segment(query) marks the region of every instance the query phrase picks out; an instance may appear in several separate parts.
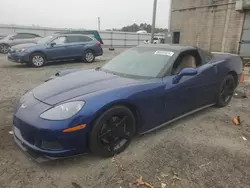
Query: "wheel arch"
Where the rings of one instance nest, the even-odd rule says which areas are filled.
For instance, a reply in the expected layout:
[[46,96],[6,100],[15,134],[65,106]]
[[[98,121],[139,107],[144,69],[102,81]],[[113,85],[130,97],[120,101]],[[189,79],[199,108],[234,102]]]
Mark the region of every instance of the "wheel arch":
[[238,76],[236,72],[234,71],[230,71],[229,70],[228,75],[232,75],[234,79],[236,86],[238,82]]
[[84,51],[85,54],[88,50],[89,51],[93,52],[94,56],[96,54],[94,50],[91,48],[86,48]]
[[44,55],[44,56],[46,59],[47,62],[48,58],[46,54],[42,51],[37,50],[32,52],[31,52],[29,56],[29,60],[31,58],[32,54],[39,53],[43,55]]
[[93,124],[97,119],[103,113],[107,110],[115,106],[123,106],[129,109],[133,114],[136,120],[136,133],[138,133],[139,129],[142,127],[143,123],[143,119],[140,112],[139,108],[135,105],[128,101],[122,100],[118,101],[115,101],[108,104],[104,106],[99,110],[98,111],[94,116],[92,123],[91,121],[92,126]]

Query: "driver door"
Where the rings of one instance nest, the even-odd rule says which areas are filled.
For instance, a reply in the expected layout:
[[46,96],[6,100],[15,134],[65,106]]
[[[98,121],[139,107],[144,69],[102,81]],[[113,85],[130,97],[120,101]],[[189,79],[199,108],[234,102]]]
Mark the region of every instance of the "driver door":
[[51,42],[46,50],[46,54],[49,60],[60,60],[64,59],[68,57],[68,54],[66,48],[66,37],[64,36],[59,36],[52,41]]
[[[204,64],[197,50],[193,50],[180,54],[180,55],[175,62],[171,71],[171,75],[163,79],[166,85],[165,89],[164,100],[166,110],[165,114],[167,114],[166,121],[175,118],[191,111],[213,103],[215,91],[216,88],[214,83],[216,78],[216,70],[213,65],[208,64]],[[176,83],[173,82],[174,79],[182,73],[185,72],[184,68],[189,68],[196,69],[196,74],[192,75],[187,75],[182,76],[180,80]]]

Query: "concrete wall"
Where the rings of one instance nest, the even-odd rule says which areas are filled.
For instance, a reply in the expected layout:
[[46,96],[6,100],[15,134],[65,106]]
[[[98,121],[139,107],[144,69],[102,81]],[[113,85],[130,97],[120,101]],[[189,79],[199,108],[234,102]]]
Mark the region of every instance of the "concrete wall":
[[239,44],[241,37],[242,29],[244,22],[244,12],[235,11],[235,4],[236,0],[172,0],[172,4],[171,27],[172,31],[180,31],[180,43],[184,44],[188,44],[195,45],[207,50],[212,51],[221,51],[233,53],[237,53],[239,48]]
[[[104,43],[104,46],[124,47],[135,46],[141,44],[143,44],[145,40],[150,40],[152,34],[148,33],[144,34],[139,34],[131,32],[127,32],[109,31],[100,31],[99,33]],[[45,28],[41,27],[37,28],[27,27],[13,27],[1,26],[0,24],[0,36],[20,32],[34,33],[44,37],[60,31],[64,31],[67,29],[53,28]],[[161,36],[165,39],[165,34],[157,34],[154,36]]]

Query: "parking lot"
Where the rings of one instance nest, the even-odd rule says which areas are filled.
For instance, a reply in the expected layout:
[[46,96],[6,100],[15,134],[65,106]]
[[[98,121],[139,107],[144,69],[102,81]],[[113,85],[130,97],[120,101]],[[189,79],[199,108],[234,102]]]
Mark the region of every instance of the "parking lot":
[[[246,82],[240,85],[235,96],[229,106],[220,109],[212,107],[169,125],[169,126],[143,136],[136,137],[126,151],[111,159],[104,159],[88,154],[72,158],[60,160],[39,164],[33,161],[18,148],[14,142],[12,135],[8,133],[11,129],[12,121],[12,108],[15,101],[24,91],[44,82],[44,80],[54,74],[59,70],[75,68],[94,68],[102,65],[109,59],[120,53],[123,49],[117,49],[113,51],[104,50],[104,55],[95,62],[91,64],[79,62],[72,62],[56,63],[40,68],[27,67],[24,65],[8,62],[5,55],[0,55],[0,148],[0,188],[72,188],[118,188],[137,187],[136,181],[141,175],[143,180],[152,184],[154,188],[169,187],[177,187],[190,188],[188,187],[207,188],[228,187],[237,188],[250,187],[250,121],[249,117],[250,111],[250,88],[249,75],[246,75]],[[232,121],[233,117],[239,115],[243,121],[241,126],[235,126]],[[241,94],[245,94],[249,98],[243,98]],[[81,79],[85,79],[83,74]]]

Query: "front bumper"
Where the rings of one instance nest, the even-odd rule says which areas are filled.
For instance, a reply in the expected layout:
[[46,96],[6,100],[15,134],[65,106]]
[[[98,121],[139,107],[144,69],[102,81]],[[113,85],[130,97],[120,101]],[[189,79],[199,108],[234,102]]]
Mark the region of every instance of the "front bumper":
[[14,135],[14,139],[17,145],[26,153],[36,161],[39,163],[40,163],[53,160],[57,159],[59,158],[54,158],[44,155],[40,154],[36,152],[34,152],[26,147],[23,143],[23,142],[19,140],[16,136],[17,135]]
[[46,110],[50,109],[51,106],[40,101],[34,98],[32,92],[27,92],[15,106],[14,110],[13,123],[13,131],[15,140],[18,145],[25,151],[30,151],[35,153],[41,156],[45,156],[48,158],[59,158],[72,156],[84,153],[87,151],[87,128],[73,132],[68,133],[64,133],[63,130],[72,127],[83,124],[83,123],[88,125],[88,117],[77,116],[66,120],[58,121],[53,121],[47,120],[40,118],[40,114]]
[[28,54],[24,52],[14,52],[16,53],[9,52],[8,55],[8,60],[14,62],[21,63],[25,63],[29,62],[29,54]]
[[[48,129],[38,128],[37,126],[42,127],[42,124],[48,124],[47,120],[43,120],[41,119],[37,121],[36,126],[32,125],[14,116],[13,123],[13,132],[16,143],[26,152],[31,152],[36,153],[36,155],[42,156],[49,159],[68,157],[80,154],[86,152],[86,131],[82,130],[76,132],[68,133],[63,133],[64,128],[54,129]],[[49,126],[62,127],[68,127],[68,122],[62,123],[64,122],[59,123],[55,121]],[[65,125],[59,125],[63,123]]]

